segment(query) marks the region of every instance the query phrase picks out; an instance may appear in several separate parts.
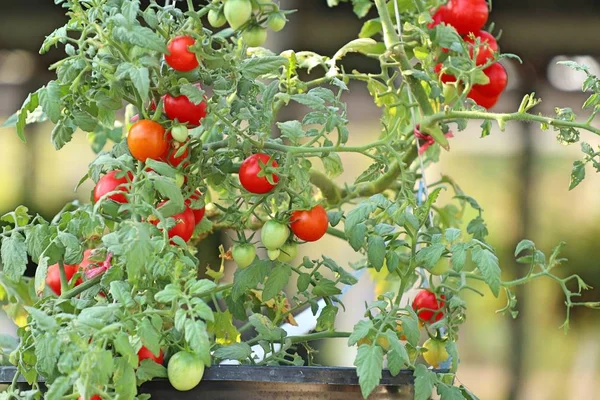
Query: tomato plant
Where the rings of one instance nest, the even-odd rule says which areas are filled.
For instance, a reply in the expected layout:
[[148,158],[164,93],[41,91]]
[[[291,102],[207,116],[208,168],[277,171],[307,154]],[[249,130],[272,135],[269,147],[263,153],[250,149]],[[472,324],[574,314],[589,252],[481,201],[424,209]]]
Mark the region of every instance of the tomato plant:
[[[571,109],[557,108],[551,117],[534,110],[541,100],[531,93],[515,104],[514,110],[500,114],[488,111],[507,89],[507,66],[517,58],[501,53],[493,34],[482,31],[490,12],[486,0],[413,1],[351,0],[356,15],[366,19],[358,40],[351,40],[332,56],[292,49],[280,53],[261,47],[268,31],[281,31],[291,13],[268,0],[187,1],[185,12],[178,2],[101,1],[55,0],[69,14],[69,22],[46,37],[40,52],[64,45],[64,57],[52,64],[57,77],[27,97],[20,111],[6,121],[23,140],[27,123],[52,122],[51,143],[59,150],[82,131],[87,132],[97,156],[80,175],[94,182],[93,204],[69,203],[49,221],[20,207],[0,217],[0,297],[8,316],[18,325],[19,344],[8,359],[32,385],[28,398],[73,398],[120,398],[131,400],[139,396],[137,387],[152,379],[167,377],[176,390],[190,390],[201,381],[205,366],[233,361],[244,365],[304,364],[302,356],[293,350],[301,346],[311,353],[312,340],[346,336],[355,353],[356,372],[365,399],[378,385],[383,364],[395,375],[405,368],[414,372],[416,398],[427,399],[436,389],[442,400],[476,397],[456,381],[459,332],[469,304],[464,294],[470,291],[507,299],[502,312],[515,315],[516,287],[540,278],[551,278],[563,292],[566,308],[599,306],[583,300],[583,279],[563,272],[560,245],[547,256],[532,241],[524,240],[516,247],[517,262],[526,264],[523,275],[505,281],[495,250],[488,241],[484,208],[449,175],[439,182],[425,184],[426,169],[451,150],[451,141],[470,140],[461,133],[468,125],[481,127],[482,137],[492,134],[492,123],[504,130],[511,121],[525,121],[553,131],[562,144],[578,143],[584,131],[600,135],[596,120],[600,81],[587,67],[567,62],[567,66],[585,74],[587,121],[579,120]],[[350,146],[352,116],[344,100],[363,84],[381,113],[378,138]],[[375,282],[376,300],[350,311],[358,320],[352,331],[335,330],[347,287],[355,284],[364,269]],[[220,266],[207,265],[199,244],[226,231],[236,244],[219,246]],[[570,189],[576,188],[599,155],[593,146],[582,142],[583,158],[573,165]],[[295,312],[306,308],[316,315],[315,333],[291,333]],[[344,57],[351,54],[380,64],[370,72],[345,68]],[[328,252],[340,243],[353,252],[351,269]],[[311,252],[305,242],[322,240],[319,253]],[[37,264],[35,277],[24,276],[29,261]],[[11,385],[3,395],[19,399],[18,387]],[[412,304],[406,301],[412,288],[419,290]],[[448,367],[444,375],[426,365]],[[445,188],[451,196],[438,196]]]

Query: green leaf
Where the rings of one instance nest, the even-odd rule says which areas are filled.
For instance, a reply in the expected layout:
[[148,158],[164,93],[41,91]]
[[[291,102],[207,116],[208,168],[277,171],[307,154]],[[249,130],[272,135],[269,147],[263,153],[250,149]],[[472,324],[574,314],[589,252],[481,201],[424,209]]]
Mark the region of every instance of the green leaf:
[[392,375],[395,376],[400,372],[403,367],[409,365],[410,359],[404,344],[400,342],[397,335],[394,331],[388,330],[385,334],[387,338],[390,345],[389,350],[387,354],[388,363],[388,367]]
[[377,209],[377,205],[371,202],[367,201],[368,202],[362,202],[356,207],[348,212],[346,216],[345,227],[345,233],[349,236],[352,229],[357,225],[366,221],[369,217],[371,213]]
[[535,245],[532,241],[525,239],[524,238],[516,247],[516,249],[514,255],[516,257],[521,253],[526,250],[531,250],[531,251],[535,250]]
[[426,366],[422,364],[418,364],[414,370],[415,384],[415,391],[414,400],[429,400],[432,396],[434,384],[437,382],[436,374],[428,370]]
[[338,307],[328,304],[321,311],[317,319],[316,331],[330,331],[334,330],[334,327],[337,314],[339,310]]
[[195,281],[190,285],[185,285],[190,294],[193,295],[198,296],[215,288],[217,284],[207,279],[203,279]]
[[159,292],[155,294],[155,300],[161,303],[169,303],[178,298],[182,295],[182,293],[179,286],[171,283],[167,285],[164,289]]
[[452,360],[451,370],[452,372],[456,372],[457,368],[458,368],[459,356],[457,347],[455,342],[451,341],[452,340],[447,340],[445,346],[448,353]]
[[256,288],[259,284],[263,283],[264,279],[270,271],[270,262],[266,260],[259,260],[261,261],[255,262],[245,269],[237,269],[234,275],[234,279],[232,291],[232,296],[235,301],[246,293],[248,289]]
[[360,53],[366,55],[377,55],[382,54],[385,50],[385,45],[370,38],[360,38],[351,41],[345,45],[336,52],[332,58],[332,60],[338,60],[342,58],[349,53]]
[[115,27],[112,31],[112,35],[114,40],[125,43],[156,51],[164,54],[168,53],[165,41],[164,39],[151,29],[137,25],[127,29],[126,27],[120,26]]
[[312,290],[313,295],[320,297],[331,296],[336,295],[341,293],[340,289],[336,287],[336,283],[326,278],[321,278],[318,282],[316,286]]
[[55,319],[48,315],[43,311],[33,307],[25,306],[24,308],[30,315],[36,323],[39,328],[43,331],[54,331],[57,327],[57,323]]
[[269,273],[263,290],[262,297],[263,301],[268,301],[276,296],[284,289],[288,282],[291,275],[292,270],[290,265],[281,263],[272,269]]
[[265,316],[260,314],[254,314],[249,317],[249,321],[254,327],[258,333],[264,340],[273,341],[280,341],[286,336],[286,332],[282,329],[274,326],[272,322]]
[[67,30],[67,25],[62,27],[58,28],[45,38],[40,50],[40,54],[46,53],[51,47],[56,45],[59,43],[65,43],[68,37]]
[[56,81],[50,81],[44,89],[39,92],[39,100],[41,105],[44,112],[53,123],[57,123],[60,118],[61,114],[61,92],[60,87]]
[[130,308],[135,306],[136,304],[131,295],[131,287],[128,282],[124,281],[114,281],[110,283],[110,293],[117,302],[121,304],[126,308]]
[[239,343],[234,343],[228,346],[217,349],[214,353],[214,357],[224,360],[237,360],[241,361],[249,358],[252,352],[250,346],[244,342]]
[[571,190],[578,186],[585,178],[585,166],[586,164],[582,161],[578,161],[573,162],[573,167],[571,173],[570,179],[569,190]]
[[188,98],[194,105],[198,105],[204,101],[204,90],[201,89],[200,86],[193,84],[185,84],[180,87],[180,93]]
[[417,346],[420,338],[420,333],[418,324],[417,319],[413,318],[410,316],[403,316],[400,318],[402,325],[402,330],[407,339],[408,343],[413,346]]
[[369,38],[381,32],[382,32],[382,26],[381,22],[379,18],[366,21],[363,25],[359,34],[359,38]]
[[72,383],[69,377],[64,376],[60,376],[56,378],[48,388],[48,390],[45,394],[45,400],[62,400],[63,396],[72,388]]
[[369,263],[379,272],[383,266],[385,259],[386,251],[386,247],[384,239],[380,236],[370,235],[368,239],[367,255]]
[[460,229],[452,228],[447,228],[445,232],[445,237],[448,242],[451,243],[455,241],[460,237],[461,233]]
[[298,276],[297,283],[297,287],[299,292],[303,292],[308,289],[311,279],[310,275],[306,273],[303,273]]
[[138,327],[137,333],[141,340],[143,345],[147,348],[154,354],[159,354],[161,349],[160,342],[161,335],[152,324],[149,318],[144,318]]
[[35,225],[26,227],[25,232],[26,239],[25,241],[27,248],[27,250],[32,259],[35,261],[39,260],[42,253],[48,246],[50,244],[52,231],[48,225],[44,224]]
[[17,133],[20,139],[24,142],[26,141],[24,131],[27,121],[28,114],[36,109],[39,105],[39,97],[38,92],[34,92],[36,93],[29,94],[18,113],[18,118],[16,126]]
[[149,381],[155,378],[167,378],[167,370],[164,366],[157,363],[152,360],[148,359],[143,359],[136,371],[136,376],[139,384]]
[[242,74],[251,79],[254,79],[262,75],[276,72],[281,67],[288,64],[288,60],[284,57],[280,56],[267,56],[265,57],[254,57],[246,59],[241,63],[241,70]]
[[488,230],[484,220],[479,216],[474,219],[470,221],[467,227],[467,232],[472,235],[476,239],[483,241],[488,234]]
[[119,304],[102,304],[98,303],[92,307],[90,307],[83,309],[77,318],[79,324],[88,326],[96,329],[100,329],[106,325],[116,314],[116,312],[119,308]]
[[459,388],[457,387],[447,385],[442,383],[437,383],[437,393],[441,396],[441,400],[465,400]]
[[359,346],[357,355],[354,364],[357,368],[357,373],[362,394],[365,399],[370,395],[373,390],[377,387],[381,379],[383,364],[383,350],[378,346],[368,345],[364,344]]
[[422,248],[417,254],[416,258],[416,262],[420,265],[422,265],[427,268],[431,268],[436,265],[439,260],[446,249],[445,245],[441,243],[436,243],[429,246]]
[[51,375],[56,367],[60,353],[60,346],[61,344],[58,337],[52,332],[48,333],[44,333],[36,339],[35,352],[37,360],[37,366],[40,372],[45,375]]
[[124,358],[117,358],[115,361],[115,370],[113,380],[115,386],[115,390],[119,399],[128,400],[134,400],[137,392],[136,378],[134,369]]
[[177,209],[184,209],[184,199],[180,188],[174,179],[153,174],[151,178],[155,188],[160,193],[162,197],[166,198],[172,201],[174,205]]
[[459,272],[462,270],[466,262],[467,256],[467,251],[470,246],[465,243],[456,243],[451,246],[450,250],[452,254],[451,259],[451,264],[454,271]]
[[353,8],[354,13],[360,18],[362,18],[366,16],[373,4],[371,0],[352,0]]
[[124,255],[126,260],[128,278],[134,282],[138,281],[142,267],[149,261],[153,251],[149,229],[149,225],[142,223],[135,223],[129,231],[128,231],[124,241],[125,247]]
[[340,175],[344,170],[342,161],[338,153],[329,153],[326,157],[320,158],[323,163],[327,174],[330,178],[334,178]]
[[346,231],[349,241],[349,243],[354,250],[359,251],[363,246],[366,237],[367,229],[366,224],[361,223]]
[[485,281],[489,286],[496,298],[499,294],[501,280],[501,271],[498,264],[498,258],[490,250],[482,248],[481,246],[475,246],[472,250],[472,258],[479,270],[480,270]]
[[148,68],[142,67],[137,68],[133,68],[129,70],[129,74],[132,82],[138,93],[141,97],[144,102],[148,100],[149,96],[150,81],[149,72]]
[[73,121],[77,127],[84,131],[89,132],[93,132],[97,128],[98,124],[97,120],[91,115],[88,112],[77,109],[71,111]]
[[119,332],[113,342],[116,350],[116,351],[123,356],[122,361],[123,359],[127,363],[132,367],[137,367],[139,360],[137,355],[133,347],[130,342],[127,334],[123,332]]
[[320,97],[310,93],[301,93],[303,94],[298,94],[291,96],[291,100],[293,100],[300,104],[304,105],[312,109],[323,109],[325,105],[325,101]]
[[372,320],[360,320],[354,327],[353,331],[348,340],[348,346],[352,346],[358,342],[361,339],[368,335],[370,331],[374,326]]
[[212,309],[200,298],[192,298],[193,309],[194,313],[199,317],[207,321],[214,321],[214,317]]
[[139,5],[139,0],[131,0],[129,1],[123,2],[121,6],[121,11],[123,15],[129,23],[133,23],[136,22],[137,18],[137,14],[139,10],[140,4]]
[[51,134],[51,140],[53,145],[56,150],[60,150],[66,143],[70,142],[75,131],[76,127],[73,122],[73,121],[68,119],[66,120],[63,119],[58,121],[58,123],[54,127]]
[[279,122],[278,121],[277,125],[281,131],[281,136],[289,139],[292,144],[299,144],[299,139],[306,136],[306,134],[302,127],[302,124],[296,120],[291,120],[293,121]]
[[4,238],[0,249],[3,271],[10,280],[17,281],[22,277],[26,270],[27,264],[27,248],[23,236],[19,233],[15,231],[9,236]]
[[206,326],[201,320],[195,321],[188,319],[185,323],[185,339],[193,352],[194,353],[199,356],[202,361],[206,366],[210,366],[211,362],[210,349],[210,343],[207,331]]

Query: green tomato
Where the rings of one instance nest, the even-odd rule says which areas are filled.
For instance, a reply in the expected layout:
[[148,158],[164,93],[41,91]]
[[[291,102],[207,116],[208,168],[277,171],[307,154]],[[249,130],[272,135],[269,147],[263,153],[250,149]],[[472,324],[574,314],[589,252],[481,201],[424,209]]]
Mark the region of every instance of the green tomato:
[[176,184],[179,188],[183,187],[183,186],[185,182],[185,177],[183,174],[179,173],[177,173],[175,179]]
[[249,0],[226,0],[224,7],[224,15],[227,21],[232,29],[236,30],[246,23],[251,18],[252,14],[252,5]]
[[445,342],[443,341],[432,339],[430,338],[424,343],[423,348],[427,350],[427,351],[423,353],[423,357],[427,363],[435,368],[438,368],[440,364],[448,360],[449,356],[445,346]]
[[284,245],[288,238],[290,233],[289,228],[285,225],[279,222],[272,220],[268,220],[264,225],[261,231],[261,240],[264,246],[269,250],[278,250]]
[[219,28],[223,26],[227,21],[224,14],[221,10],[213,10],[211,9],[208,14],[208,18],[209,24],[215,28]]
[[278,250],[268,250],[267,252],[268,258],[272,261],[276,260],[280,255],[281,254],[281,250],[277,249]]
[[284,14],[280,13],[273,13],[269,15],[267,24],[268,24],[269,29],[270,29],[275,32],[279,32],[280,31],[285,27],[287,20]]
[[293,260],[297,255],[298,251],[298,246],[296,242],[288,242],[281,247],[281,253],[278,258],[279,261],[284,262],[289,262]]
[[446,257],[441,257],[438,261],[435,266],[427,270],[433,275],[442,275],[451,269],[450,260],[450,258]]
[[250,47],[257,47],[262,46],[265,42],[267,38],[267,30],[259,26],[252,26],[245,30],[242,34],[242,38],[246,44]]
[[234,260],[237,264],[239,268],[245,268],[252,264],[256,256],[256,250],[254,245],[250,244],[237,244],[233,246],[232,252],[232,256]]
[[199,384],[203,376],[205,367],[200,358],[193,354],[181,350],[170,358],[167,369],[168,374],[168,378],[171,384],[176,390],[183,391],[189,391]]

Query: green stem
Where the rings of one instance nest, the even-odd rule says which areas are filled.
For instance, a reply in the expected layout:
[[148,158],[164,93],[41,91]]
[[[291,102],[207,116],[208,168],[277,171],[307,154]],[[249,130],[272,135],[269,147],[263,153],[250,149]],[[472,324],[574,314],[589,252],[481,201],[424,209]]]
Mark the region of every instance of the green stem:
[[68,291],[63,291],[60,298],[65,299],[69,299],[74,297],[78,295],[84,291],[92,287],[100,282],[102,277],[104,273],[102,273],[89,280],[86,281],[72,289]]
[[344,332],[326,331],[324,332],[320,332],[304,335],[297,336],[293,336],[287,337],[294,343],[299,343],[328,338],[346,338],[350,336],[352,332]]
[[59,260],[58,262],[60,279],[61,287],[61,293],[65,293],[68,289],[68,278],[67,278],[64,264],[63,260]]

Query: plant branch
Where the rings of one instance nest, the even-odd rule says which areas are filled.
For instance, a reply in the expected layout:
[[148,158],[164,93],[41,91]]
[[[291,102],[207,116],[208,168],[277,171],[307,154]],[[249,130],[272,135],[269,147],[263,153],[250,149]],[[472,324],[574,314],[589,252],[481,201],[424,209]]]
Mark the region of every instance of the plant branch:
[[344,332],[327,331],[323,332],[319,332],[305,335],[293,336],[287,337],[294,343],[308,342],[310,341],[328,338],[346,338],[350,336],[352,332]]

